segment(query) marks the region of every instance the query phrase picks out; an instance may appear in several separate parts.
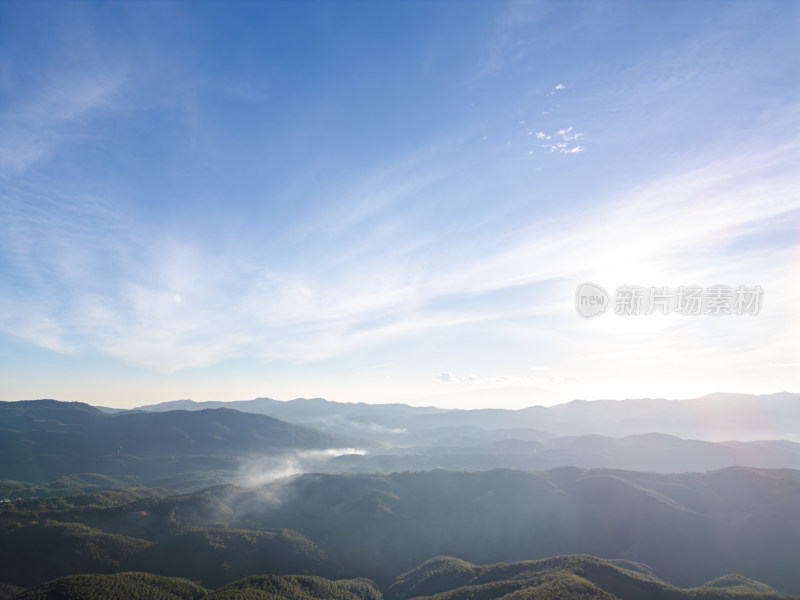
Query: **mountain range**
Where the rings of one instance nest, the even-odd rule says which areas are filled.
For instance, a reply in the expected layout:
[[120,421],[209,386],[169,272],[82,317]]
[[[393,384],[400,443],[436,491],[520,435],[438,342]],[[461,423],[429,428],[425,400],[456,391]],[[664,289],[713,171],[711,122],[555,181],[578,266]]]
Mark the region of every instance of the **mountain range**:
[[[443,600],[558,598],[778,598],[782,594],[800,594],[800,444],[786,439],[735,441],[687,439],[663,432],[653,418],[673,414],[663,423],[698,429],[725,406],[725,396],[687,401],[574,402],[560,407],[480,411],[337,403],[317,399],[280,402],[263,398],[220,407],[188,402],[123,411],[52,400],[0,402],[0,598],[259,598],[295,600],[403,600],[416,597]],[[778,432],[796,428],[795,395],[732,398],[730,413],[718,422],[732,431],[751,418],[755,430]],[[756,408],[770,405],[788,420],[779,426],[773,418],[756,421]],[[652,431],[629,433],[652,425]]]
[[[586,554],[647,564],[651,574],[680,587],[695,587],[733,572],[786,593],[800,594],[796,568],[800,561],[800,471],[733,468],[701,474],[672,475],[567,467],[540,472],[501,470],[474,472],[430,471],[413,473],[340,475],[306,474],[253,487],[215,486],[189,494],[135,498],[100,494],[18,501],[0,506],[0,580],[23,588],[76,573],[109,573],[136,571],[189,579],[213,589],[241,578],[265,573],[314,575],[331,578],[369,577],[384,591],[404,572],[437,555],[448,555],[472,563],[515,562],[571,554]],[[435,594],[442,590],[427,584],[395,596]],[[467,577],[451,581],[454,588],[484,580]]]
[[[392,413],[397,419],[463,417],[458,411],[439,412],[403,406],[375,407],[340,404],[319,400],[289,402],[261,401],[236,405],[245,408],[288,405],[284,412],[298,416],[300,408],[306,409],[304,424],[290,423],[270,416],[226,408],[200,408],[196,410],[134,411],[106,412],[85,404],[45,400],[0,403],[0,450],[7,459],[0,464],[0,492],[4,497],[69,493],[130,485],[190,490],[218,483],[260,482],[301,472],[358,473],[441,469],[474,470],[501,468],[541,470],[562,466],[625,469],[666,473],[701,472],[735,466],[800,469],[800,444],[784,440],[714,442],[684,439],[658,432],[615,437],[594,434],[563,436],[522,427],[493,429],[489,418],[479,426],[436,424],[441,426],[408,430],[389,426],[399,424],[387,418]],[[355,418],[361,429],[343,425]],[[374,420],[380,417],[389,425],[374,425]]]
[[322,425],[327,429],[342,434],[398,439],[408,436],[424,436],[424,432],[445,427],[476,427],[486,429],[530,428],[560,436],[574,436],[596,434],[618,437],[656,432],[685,438],[712,441],[736,440],[741,441],[782,439],[800,441],[800,394],[784,392],[765,395],[717,393],[689,400],[654,399],[574,401],[547,407],[535,406],[517,410],[503,409],[449,410],[432,407],[413,407],[401,404],[337,403],[318,398],[310,399],[300,398],[284,402],[266,398],[228,402],[196,402],[185,400],[141,406],[138,410],[153,412],[225,407],[318,427]]
[[42,400],[0,403],[0,452],[4,458],[0,465],[0,478],[42,483],[67,475],[79,473],[96,473],[113,476],[132,475],[149,480],[194,471],[224,470],[235,471],[242,458],[251,455],[259,456],[294,450],[320,450],[347,445],[346,441],[322,432],[262,415],[249,414],[226,408],[156,413],[132,411],[109,414],[87,404]]

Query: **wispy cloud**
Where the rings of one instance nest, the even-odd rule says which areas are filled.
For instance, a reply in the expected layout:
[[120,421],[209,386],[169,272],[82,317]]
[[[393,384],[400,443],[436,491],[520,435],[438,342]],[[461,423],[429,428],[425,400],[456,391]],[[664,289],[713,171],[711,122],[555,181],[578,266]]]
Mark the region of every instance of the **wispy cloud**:
[[94,115],[111,107],[125,80],[124,74],[117,72],[73,76],[62,73],[55,75],[43,88],[31,93],[31,97],[8,107],[0,112],[0,128],[3,132],[0,142],[0,172],[18,173],[51,155],[59,145],[82,135],[82,126]]
[[479,74],[485,76],[490,76],[510,67],[515,68],[526,59],[531,46],[531,42],[527,34],[528,28],[545,18],[552,8],[543,3],[513,1],[507,3],[504,10],[499,13],[495,21],[492,35],[488,45],[485,59],[480,63]]
[[[262,266],[265,255],[245,264],[178,237],[158,239],[133,234],[130,223],[94,199],[31,212],[27,204],[5,206],[5,246],[15,258],[21,285],[3,298],[4,330],[56,351],[98,350],[130,363],[163,370],[202,366],[240,356],[259,356],[265,359],[315,360],[335,356],[401,336],[422,334],[426,331],[526,315],[573,316],[563,287],[587,278],[612,286],[624,284],[758,283],[779,278],[788,257],[778,256],[783,250],[754,252],[744,244],[733,262],[718,262],[719,251],[753,235],[767,235],[777,219],[800,210],[797,177],[785,169],[769,178],[760,176],[790,162],[798,149],[791,145],[762,155],[731,158],[635,188],[584,213],[535,221],[506,232],[503,242],[477,248],[454,265],[445,256],[430,255],[434,238],[424,243],[425,234],[403,252],[410,224],[387,229],[368,243],[353,234],[359,225],[344,226],[340,249],[290,272]],[[452,301],[543,283],[533,303],[467,304]],[[48,280],[58,280],[59,299],[47,294]],[[93,226],[84,226],[86,212],[93,214]]]
[[[761,73],[774,57],[771,45],[738,47],[741,11],[725,11],[725,27],[681,34],[678,45],[648,44],[644,34],[619,44],[638,49],[621,70],[611,47],[589,68],[569,52],[544,62],[540,52],[595,24],[578,24],[556,4],[509,2],[477,42],[456,69],[466,79],[438,89],[430,122],[404,110],[404,98],[386,105],[386,125],[399,139],[380,133],[340,106],[354,100],[342,89],[336,110],[291,78],[243,67],[223,77],[200,66],[208,56],[161,40],[162,31],[147,31],[108,60],[79,61],[83,70],[50,64],[40,79],[0,109],[0,269],[0,330],[42,347],[76,356],[100,354],[155,371],[189,369],[246,359],[259,364],[275,360],[301,363],[380,352],[399,344],[421,349],[431,340],[452,352],[450,382],[469,384],[469,372],[485,383],[503,375],[534,386],[527,365],[547,362],[548,385],[570,386],[568,368],[602,377],[602,368],[581,363],[576,348],[603,347],[599,365],[614,359],[618,375],[629,365],[674,365],[724,355],[717,363],[762,365],[774,375],[777,364],[796,364],[800,332],[791,308],[798,299],[796,230],[800,221],[796,108],[790,88],[776,89]],[[767,289],[765,311],[756,319],[736,323],[701,320],[689,327],[676,319],[625,321],[610,316],[588,323],[577,319],[571,304],[575,285],[586,278],[606,285],[761,284]],[[463,365],[468,333],[497,345],[532,343],[549,350],[520,357],[519,373]],[[305,121],[276,118],[296,84],[297,115],[312,114],[319,124],[332,113],[347,123],[298,133],[345,157],[316,155],[311,144],[298,143],[301,167],[280,161]],[[113,140],[116,135],[158,139],[158,149],[140,141],[128,149],[143,162],[134,170],[124,153],[82,164],[97,154],[94,139]],[[444,366],[432,361],[416,373],[427,385],[443,388],[430,374]],[[743,331],[770,344],[742,346]],[[238,89],[236,81],[259,82]]]

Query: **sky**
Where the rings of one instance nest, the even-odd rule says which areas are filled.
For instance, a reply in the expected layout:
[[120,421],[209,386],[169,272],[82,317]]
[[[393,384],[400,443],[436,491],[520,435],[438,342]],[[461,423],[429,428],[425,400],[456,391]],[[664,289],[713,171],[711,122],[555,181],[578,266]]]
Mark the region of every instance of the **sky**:
[[[717,391],[760,393],[800,390],[800,43],[800,3],[779,1],[629,2],[362,2],[58,2],[0,2],[0,400],[51,398],[125,408],[171,400],[320,397],[343,402],[397,402],[453,408],[518,407],[584,398],[693,397]],[[615,314],[618,287],[706,288],[762,288],[757,314]],[[588,320],[577,315],[575,291],[586,281],[608,290],[610,311]]]

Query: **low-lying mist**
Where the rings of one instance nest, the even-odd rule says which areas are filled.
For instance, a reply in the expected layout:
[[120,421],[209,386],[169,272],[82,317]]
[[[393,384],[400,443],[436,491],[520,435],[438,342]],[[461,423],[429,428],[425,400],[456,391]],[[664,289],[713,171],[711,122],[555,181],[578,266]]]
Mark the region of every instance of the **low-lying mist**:
[[342,456],[364,456],[367,450],[352,448],[331,448],[320,450],[304,450],[272,455],[253,456],[243,457],[240,461],[238,474],[234,479],[233,483],[238,486],[248,488],[253,488],[262,486],[283,478],[318,471],[327,471],[326,464],[330,459]]

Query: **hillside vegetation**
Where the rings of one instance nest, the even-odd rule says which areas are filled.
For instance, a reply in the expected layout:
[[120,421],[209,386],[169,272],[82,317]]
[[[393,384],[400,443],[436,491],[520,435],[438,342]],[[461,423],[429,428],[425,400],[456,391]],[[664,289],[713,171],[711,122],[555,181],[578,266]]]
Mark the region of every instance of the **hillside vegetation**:
[[[95,482],[101,477],[124,480],[129,484],[136,482],[171,488],[169,478],[194,472],[237,471],[240,459],[245,456],[346,446],[348,442],[310,428],[291,424],[267,416],[248,414],[225,408],[160,413],[128,412],[109,414],[86,404],[41,400],[16,402],[0,402],[0,454],[5,458],[0,463],[0,479],[39,484],[61,479],[68,488],[69,480],[65,477],[80,474],[94,474]],[[6,482],[5,491],[11,495],[24,496],[32,492],[24,486],[15,491]],[[72,480],[81,491],[89,491],[86,482]]]
[[800,585],[795,570],[800,558],[800,473],[739,468],[701,474],[665,475],[620,471],[562,468],[544,472],[501,470],[469,473],[440,471],[383,475],[303,475],[252,488],[219,485],[198,492],[161,498],[155,495],[124,502],[125,493],[114,501],[60,497],[9,503],[0,507],[0,581],[28,587],[52,578],[83,572],[108,573],[131,570],[183,577],[214,589],[241,578],[262,573],[319,575],[336,578],[369,577],[385,587],[403,572],[435,555],[457,556],[472,563],[512,562],[565,554],[592,554],[648,564],[662,577],[681,587],[694,587],[732,572],[763,582],[785,593],[800,593]]
[[479,565],[450,557],[435,557],[401,575],[383,592],[369,579],[332,580],[317,576],[297,575],[257,575],[237,580],[214,591],[187,580],[137,572],[128,572],[109,575],[73,575],[57,579],[26,590],[8,588],[7,598],[21,600],[248,600],[554,600],[782,600],[789,599],[765,585],[737,575],[729,575],[692,589],[678,588],[654,576],[648,566],[632,562],[606,560],[584,555],[551,557],[545,560]]

